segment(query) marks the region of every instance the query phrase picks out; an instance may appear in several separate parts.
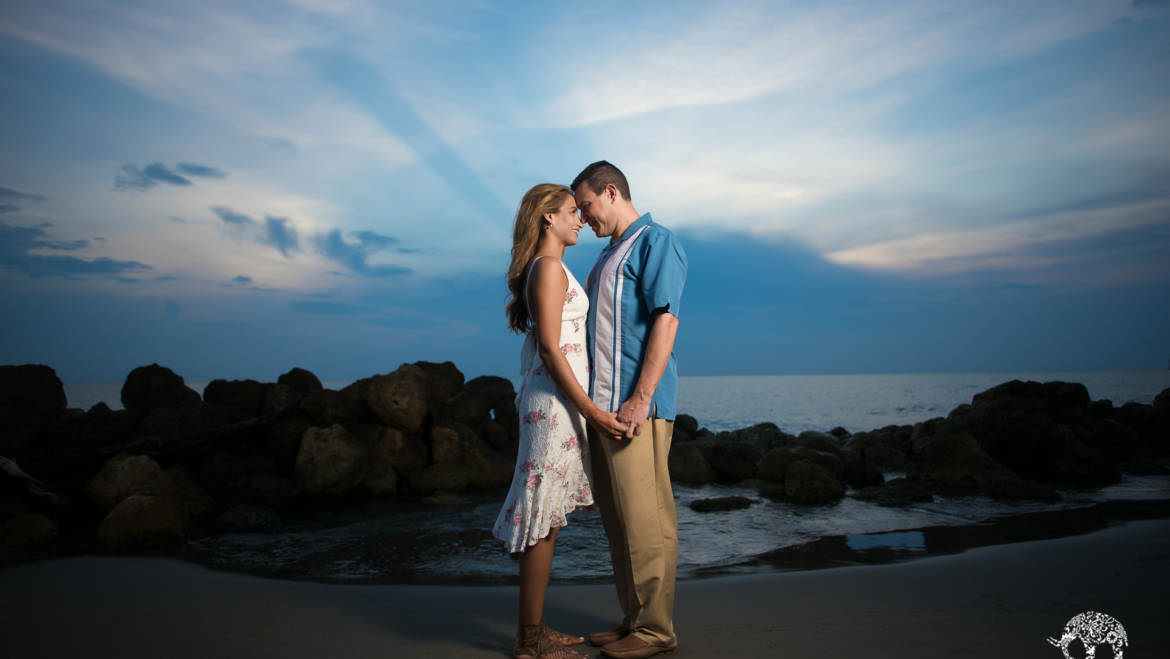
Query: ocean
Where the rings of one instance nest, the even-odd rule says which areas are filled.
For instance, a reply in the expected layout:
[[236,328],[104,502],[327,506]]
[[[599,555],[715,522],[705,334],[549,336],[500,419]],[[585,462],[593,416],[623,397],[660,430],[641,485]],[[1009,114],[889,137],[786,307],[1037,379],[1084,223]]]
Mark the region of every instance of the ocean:
[[[185,558],[214,567],[275,577],[344,583],[514,583],[516,566],[489,532],[506,492],[471,492],[423,505],[391,497],[302,510],[286,517],[277,532],[233,533],[191,539],[181,553]],[[900,508],[885,508],[847,496],[833,505],[809,506],[766,500],[752,490],[733,485],[675,486],[680,539],[679,577],[689,578],[743,568],[760,555],[837,536],[851,547],[881,546],[883,551],[916,552],[928,545],[921,533],[904,531],[929,527],[980,527],[1021,515],[1054,513],[1112,502],[1170,500],[1170,476],[1129,476],[1110,487],[1065,492],[1057,502],[1001,502],[982,496],[950,497]],[[681,378],[679,408],[713,431],[730,430],[769,420],[790,433],[843,427],[853,432],[941,417],[979,392],[1009,379],[1075,381],[1086,385],[1093,399],[1148,403],[1170,384],[1170,371],[1109,372],[731,376]],[[559,536],[552,578],[558,582],[604,581],[609,578],[609,559],[599,515],[593,510],[577,510]],[[121,383],[66,384],[70,406],[85,408],[101,400],[116,408]],[[697,499],[732,495],[746,496],[754,501],[748,509],[713,513],[695,513],[687,504]],[[342,388],[349,382],[324,382],[328,388]],[[199,392],[205,383],[190,383]]]

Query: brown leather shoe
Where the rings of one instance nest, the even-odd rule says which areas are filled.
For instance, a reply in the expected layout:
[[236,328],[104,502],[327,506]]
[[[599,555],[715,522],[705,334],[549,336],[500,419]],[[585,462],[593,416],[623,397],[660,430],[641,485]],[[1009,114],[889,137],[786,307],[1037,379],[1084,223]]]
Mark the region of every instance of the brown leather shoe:
[[630,634],[617,641],[604,645],[601,650],[602,654],[617,659],[640,659],[667,652],[673,651],[677,646],[666,647],[654,645],[634,635]]
[[617,641],[629,634],[631,630],[621,625],[607,631],[592,633],[588,635],[588,639],[589,643],[595,646],[600,646]]

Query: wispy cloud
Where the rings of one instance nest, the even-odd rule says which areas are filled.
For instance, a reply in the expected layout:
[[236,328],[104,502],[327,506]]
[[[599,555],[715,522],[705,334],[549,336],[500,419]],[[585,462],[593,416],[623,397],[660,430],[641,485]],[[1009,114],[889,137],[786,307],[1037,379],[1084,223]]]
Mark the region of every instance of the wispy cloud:
[[338,228],[314,237],[314,242],[319,252],[328,258],[347,267],[353,273],[364,276],[375,277],[383,277],[409,274],[411,269],[391,264],[370,265],[367,260],[374,254],[385,249],[394,240],[371,232],[361,232],[357,243],[348,242],[342,237],[342,233]]
[[123,191],[128,190],[145,191],[161,183],[182,186],[192,186],[192,181],[168,169],[165,165],[155,162],[141,169],[133,164],[126,164],[116,173],[114,189]]
[[181,162],[176,165],[176,170],[189,176],[218,179],[226,178],[227,174],[221,170],[211,167],[198,164]]
[[0,200],[10,200],[24,202],[42,202],[47,201],[47,197],[42,195],[25,193],[10,188],[0,187]]
[[296,229],[290,225],[287,219],[268,216],[265,221],[265,232],[261,242],[276,247],[287,259],[291,252],[299,250],[299,239]]
[[71,278],[90,276],[103,276],[116,277],[131,272],[150,270],[151,266],[135,261],[119,261],[104,257],[87,260],[72,256],[39,253],[44,250],[57,251],[73,251],[87,247],[87,240],[68,241],[50,239],[45,227],[31,227],[11,226],[0,222],[0,268],[16,271],[34,277],[50,277],[55,276]]

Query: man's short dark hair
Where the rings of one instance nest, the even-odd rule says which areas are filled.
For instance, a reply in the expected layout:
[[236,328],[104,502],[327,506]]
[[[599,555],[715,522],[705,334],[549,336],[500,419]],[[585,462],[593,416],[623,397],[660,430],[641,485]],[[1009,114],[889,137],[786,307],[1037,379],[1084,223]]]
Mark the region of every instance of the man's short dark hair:
[[627,201],[631,200],[630,190],[626,177],[618,168],[607,161],[603,160],[590,164],[575,178],[570,186],[572,190],[576,191],[582,183],[586,183],[594,194],[600,195],[607,185],[612,184],[617,188],[623,198]]

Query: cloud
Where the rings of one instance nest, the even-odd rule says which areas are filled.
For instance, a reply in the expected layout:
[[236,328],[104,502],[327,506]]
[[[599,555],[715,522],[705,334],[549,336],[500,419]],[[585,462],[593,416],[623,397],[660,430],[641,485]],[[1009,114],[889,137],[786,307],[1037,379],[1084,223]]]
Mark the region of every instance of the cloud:
[[182,310],[182,306],[176,301],[172,299],[167,299],[164,304],[164,310],[169,316],[176,317]]
[[186,175],[205,178],[213,178],[217,179],[226,178],[227,174],[222,171],[212,167],[197,164],[180,162],[176,165],[176,169]]
[[265,234],[262,239],[263,243],[276,247],[285,257],[289,257],[290,252],[299,250],[299,239],[295,228],[291,226],[286,218],[279,218],[268,216],[265,223]]
[[0,204],[0,213],[8,213],[20,211],[20,207],[14,205],[8,204]]
[[124,164],[117,174],[114,187],[115,190],[131,190],[144,191],[154,187],[160,183],[182,186],[189,186],[193,185],[190,180],[173,172],[161,163],[155,162],[140,170],[135,164]]
[[180,281],[179,277],[171,275],[163,275],[154,277],[153,281],[159,282]]
[[119,261],[103,257],[87,260],[71,256],[49,255],[30,253],[35,250],[76,250],[85,247],[87,241],[61,241],[48,239],[45,228],[47,224],[37,227],[8,226],[0,221],[0,268],[21,272],[32,277],[62,276],[67,278],[90,276],[109,276],[117,279],[122,273],[146,270],[152,270],[151,266],[135,261]]
[[226,225],[237,227],[245,227],[254,224],[254,220],[242,214],[236,213],[230,207],[217,206],[210,209],[221,218]]
[[370,265],[367,260],[372,255],[388,246],[394,239],[367,231],[358,233],[358,243],[347,242],[342,236],[340,229],[333,229],[332,231],[314,236],[314,243],[321,254],[334,261],[347,267],[351,271],[362,276],[382,277],[406,274],[411,272],[410,268],[394,265]]
[[0,187],[0,199],[20,201],[43,202],[47,200],[47,197],[40,195],[24,193],[10,188]]
[[253,281],[251,277],[243,275],[238,275],[231,280],[236,283],[247,284],[251,284]]
[[290,303],[289,307],[295,311],[306,313],[335,316],[340,315],[348,316],[362,313],[364,309],[358,306],[339,302],[325,301],[295,301]]

